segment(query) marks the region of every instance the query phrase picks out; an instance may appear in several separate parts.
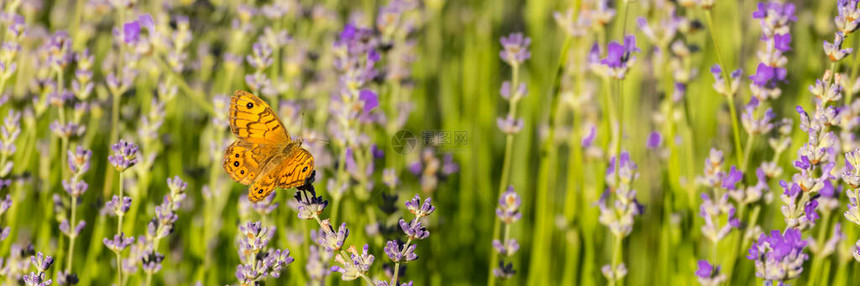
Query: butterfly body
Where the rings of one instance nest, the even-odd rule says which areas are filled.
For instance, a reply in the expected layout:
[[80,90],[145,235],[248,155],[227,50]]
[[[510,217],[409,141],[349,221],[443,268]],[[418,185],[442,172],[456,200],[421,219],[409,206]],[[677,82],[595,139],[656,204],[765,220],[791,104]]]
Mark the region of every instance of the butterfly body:
[[313,172],[314,168],[314,158],[309,152],[301,147],[301,141],[293,141],[275,112],[260,98],[252,94],[242,91],[236,91],[231,98],[230,114],[229,119],[231,131],[238,138],[225,150],[223,166],[226,172],[236,181],[246,185],[250,184],[248,198],[253,202],[260,201],[273,192],[276,187],[287,189],[304,185]]

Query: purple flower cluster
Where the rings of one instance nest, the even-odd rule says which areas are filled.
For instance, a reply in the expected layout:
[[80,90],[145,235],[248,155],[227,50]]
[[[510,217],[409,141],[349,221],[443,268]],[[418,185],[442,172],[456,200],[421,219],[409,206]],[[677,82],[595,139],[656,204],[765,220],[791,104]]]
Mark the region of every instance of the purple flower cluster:
[[[779,184],[785,189],[782,198],[785,205],[781,208],[789,227],[799,227],[804,228],[813,224],[818,215],[814,213],[817,203],[817,194],[823,191],[829,194],[833,193],[833,180],[837,177],[833,174],[836,164],[836,152],[840,148],[838,138],[833,131],[829,130],[830,126],[838,125],[840,116],[838,109],[827,105],[834,100],[817,100],[815,113],[810,116],[800,105],[796,109],[801,118],[800,129],[808,134],[808,141],[798,149],[797,158],[793,164],[798,173],[793,176],[790,182],[783,181]],[[830,77],[826,74],[822,81],[830,83]]]
[[529,47],[531,43],[531,39],[525,36],[521,33],[512,33],[506,37],[502,37],[500,41],[504,49],[500,53],[500,57],[507,63],[512,66],[518,66],[530,57]]
[[24,285],[39,286],[44,286],[53,284],[53,280],[47,277],[47,272],[54,262],[53,258],[50,256],[46,256],[40,251],[37,255],[31,256],[30,260],[30,264],[36,270],[33,272],[31,272],[23,276]]
[[[417,195],[412,199],[404,203],[408,211],[414,215],[413,219],[408,222],[402,218],[399,221],[399,226],[407,238],[405,242],[398,240],[391,240],[387,241],[384,251],[386,255],[394,264],[393,268],[394,272],[391,277],[390,282],[377,282],[387,285],[400,285],[399,279],[400,275],[401,263],[408,263],[417,259],[418,257],[415,253],[417,240],[423,240],[429,236],[429,232],[422,222],[423,218],[427,217],[433,213],[435,209],[430,198],[425,199],[422,204],[421,197]],[[392,196],[392,200],[396,200],[396,196]]]
[[790,280],[799,276],[803,270],[803,263],[808,259],[808,255],[804,251],[808,242],[802,238],[800,230],[795,228],[788,228],[782,233],[778,230],[771,231],[769,235],[762,233],[758,239],[750,248],[748,252],[747,258],[751,260],[755,261],[756,271],[756,276],[771,282],[781,283],[786,280]]
[[771,107],[762,113],[760,109],[761,105],[759,99],[755,97],[752,97],[749,103],[744,107],[744,111],[741,115],[741,123],[746,132],[751,136],[766,134],[772,130],[774,126],[772,122],[775,116]]
[[[860,225],[860,149],[855,149],[845,154],[845,167],[842,174],[842,180],[851,188],[846,191],[849,201],[847,205],[847,209],[844,213],[844,217],[855,224]],[[855,245],[853,253],[856,260],[860,262],[860,240],[858,240]]]
[[796,22],[795,7],[793,3],[767,2],[760,2],[752,15],[754,19],[758,19],[762,28],[762,41],[766,42],[765,50],[759,51],[758,57],[760,61],[756,69],[756,74],[749,77],[753,81],[751,86],[752,95],[762,101],[779,96],[781,92],[776,86],[777,81],[785,81],[787,58],[782,54],[790,50],[791,35],[789,26],[791,22]]
[[[736,210],[734,204],[728,201],[730,197],[761,197],[762,189],[745,190],[737,184],[743,180],[743,173],[734,166],[727,172],[723,171],[723,162],[724,160],[722,152],[716,149],[711,149],[709,157],[705,160],[703,176],[697,178],[698,183],[708,188],[712,192],[704,192],[700,195],[703,201],[700,207],[699,215],[706,221],[702,228],[702,232],[712,243],[716,243],[723,239],[733,229],[739,227],[740,223],[739,219],[735,216]],[[720,225],[722,221],[724,225]]]
[[[636,198],[636,190],[632,189],[633,181],[639,176],[638,167],[630,158],[630,154],[626,151],[621,153],[617,160],[615,156],[611,158],[606,174],[606,181],[608,188],[601,197],[598,203],[600,208],[600,214],[599,221],[608,227],[613,235],[623,238],[630,234],[633,228],[634,217],[640,215],[644,212],[644,206],[641,205]],[[610,193],[614,195],[610,202]],[[618,172],[617,177],[614,172]]]
[[520,132],[524,126],[523,118],[516,118],[516,107],[520,99],[526,96],[527,92],[526,84],[519,79],[519,69],[521,64],[530,57],[529,46],[531,42],[530,38],[526,37],[521,33],[512,33],[506,37],[502,37],[500,41],[504,49],[500,53],[501,58],[512,67],[512,80],[503,82],[500,90],[500,94],[504,100],[508,101],[509,105],[509,111],[506,116],[497,117],[497,127],[504,133],[508,135],[513,135]]
[[344,281],[351,281],[360,278],[367,278],[367,274],[375,259],[373,255],[368,252],[369,247],[366,243],[362,249],[361,253],[359,253],[354,245],[349,247],[346,251],[349,255],[348,257],[340,253],[335,255],[334,260],[341,265],[339,266],[332,266],[331,271],[341,273],[341,279]]
[[[637,164],[632,161],[628,152],[624,151],[620,155],[611,157],[605,180],[608,187],[598,202],[600,210],[599,222],[608,227],[616,240],[621,241],[632,232],[635,217],[644,213],[644,207],[638,201],[632,185],[634,180],[639,176]],[[604,276],[610,281],[617,281],[624,278],[627,272],[625,263],[621,262],[620,264],[606,264],[601,269]]]
[[274,227],[262,227],[260,222],[249,222],[239,226],[238,254],[241,262],[236,269],[235,275],[238,281],[244,285],[254,285],[259,281],[269,276],[275,278],[279,278],[283,268],[292,263],[294,259],[290,255],[289,250],[285,250],[268,248],[269,243],[276,232]]
[[14,164],[12,158],[17,149],[15,143],[21,131],[20,124],[21,113],[10,110],[8,115],[4,119],[3,124],[0,128],[0,183],[1,189],[11,184],[11,180],[8,177],[12,171]]
[[108,212],[109,215],[123,216],[130,209],[132,201],[132,197],[125,196],[121,198],[121,200],[119,196],[114,195],[111,200],[107,201],[105,205],[105,210],[113,212]]
[[320,215],[328,205],[328,200],[323,200],[322,196],[316,196],[315,191],[306,192],[302,191],[297,191],[294,197],[296,199],[298,206],[298,218],[308,220],[319,220]]
[[[334,98],[346,107],[354,105],[359,106],[365,116],[370,111],[377,101],[377,93],[362,88],[379,74],[374,65],[381,60],[381,55],[377,50],[378,40],[373,35],[372,30],[358,27],[352,24],[347,24],[341,33],[339,38],[334,44],[336,56],[334,63],[335,67],[341,72],[340,81],[343,86],[339,96]],[[352,110],[340,111],[348,119],[362,114],[354,114]]]
[[858,0],[837,0],[837,7],[838,15],[833,19],[840,34],[847,35],[856,31],[860,22],[860,8],[858,8]]
[[740,82],[740,78],[742,74],[742,70],[738,69],[732,72],[730,75],[731,78],[727,80],[723,77],[722,68],[719,64],[714,64],[710,70],[715,80],[713,87],[719,94],[726,96],[734,96],[738,89]]
[[67,180],[63,180],[62,184],[67,193],[74,199],[75,199],[82,195],[88,188],[88,184],[84,181],[82,179],[83,174],[89,170],[92,153],[90,150],[87,150],[80,146],[77,146],[74,152],[71,150],[68,151],[68,165],[71,171],[72,175],[71,179]]
[[715,265],[711,265],[707,260],[699,260],[697,264],[698,267],[695,274],[699,283],[704,286],[716,286],[720,285],[725,282],[726,278],[725,274],[721,273],[720,267]]
[[[593,65],[597,72],[601,75],[616,79],[624,79],[630,68],[635,62],[636,57],[631,54],[641,51],[636,45],[636,38],[632,35],[626,35],[622,43],[614,41],[610,42],[606,48],[606,53],[605,57],[599,60],[599,65]],[[595,43],[590,53],[590,57],[595,60],[600,57],[600,47]]]
[[[513,186],[509,186],[506,192],[504,192],[499,200],[499,204],[496,209],[496,215],[503,224],[506,230],[505,233],[509,232],[508,230],[514,222],[518,221],[522,216],[520,209],[521,201],[520,197],[514,190]],[[493,274],[498,277],[503,278],[510,278],[516,273],[513,267],[513,262],[504,263],[506,258],[510,258],[519,250],[519,244],[517,239],[511,237],[507,234],[500,240],[495,238],[492,243],[494,249],[501,256],[498,267],[493,269]]]
[[755,171],[757,182],[755,185],[750,185],[745,188],[741,187],[727,190],[728,195],[740,206],[753,204],[763,199],[766,203],[772,201],[772,194],[769,192],[768,177],[762,166]]
[[410,164],[409,171],[420,179],[420,183],[423,191],[426,194],[432,193],[439,185],[439,181],[446,179],[449,176],[459,171],[459,165],[454,160],[452,154],[445,154],[441,161],[437,156],[433,149],[428,148],[423,150],[418,160]]
[[147,225],[146,241],[151,244],[156,240],[160,240],[173,232],[175,222],[179,219],[176,213],[179,209],[186,196],[185,191],[187,184],[177,176],[173,178],[167,178],[169,193],[165,195],[161,204],[155,207],[155,216]]
[[133,166],[138,162],[137,153],[139,149],[138,145],[121,139],[118,143],[112,145],[112,149],[115,154],[108,157],[109,162],[119,171],[122,172],[129,168]]
[[123,233],[119,233],[114,236],[113,239],[104,238],[103,241],[106,247],[118,255],[124,250],[130,246],[135,240],[134,236],[128,237]]

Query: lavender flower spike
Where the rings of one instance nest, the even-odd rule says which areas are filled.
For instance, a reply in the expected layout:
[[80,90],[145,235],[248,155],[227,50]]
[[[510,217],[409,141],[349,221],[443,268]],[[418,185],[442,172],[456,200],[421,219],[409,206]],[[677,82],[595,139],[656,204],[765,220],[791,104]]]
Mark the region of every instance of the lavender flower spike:
[[137,153],[139,148],[138,145],[132,143],[124,140],[119,140],[121,141],[111,146],[115,154],[108,157],[109,162],[119,171],[122,172],[131,167],[135,165],[138,161],[137,157]]
[[762,233],[758,239],[749,249],[747,258],[755,261],[756,271],[756,276],[772,282],[780,282],[798,277],[803,272],[803,263],[808,259],[808,255],[802,251],[807,245],[807,241],[802,239],[800,230],[793,228],[789,228],[783,233],[777,230],[770,231],[770,235]]
[[500,41],[503,47],[503,51],[500,52],[500,57],[511,66],[515,66],[519,65],[529,58],[530,58],[529,46],[531,42],[530,38],[526,37],[521,33],[512,33],[506,37],[502,37]]

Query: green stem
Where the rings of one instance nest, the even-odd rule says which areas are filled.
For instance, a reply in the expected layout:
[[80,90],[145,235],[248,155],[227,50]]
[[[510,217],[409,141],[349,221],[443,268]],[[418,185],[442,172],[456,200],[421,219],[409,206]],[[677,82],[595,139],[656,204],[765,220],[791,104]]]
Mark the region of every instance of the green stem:
[[76,228],[76,213],[77,197],[73,196],[71,198],[71,215],[70,213],[71,218],[70,225],[70,235],[66,266],[65,270],[67,273],[71,273],[73,260],[74,247],[77,234],[73,229]]
[[116,252],[117,272],[117,285],[123,285],[122,282],[122,264],[120,252]]
[[[119,186],[118,184],[119,203],[121,206],[123,199],[123,173],[124,172],[120,171],[118,177],[119,177],[118,182]],[[123,219],[124,213],[120,212],[119,211],[118,215],[117,234],[122,234],[122,229]]]
[[[821,253],[814,253],[811,271],[807,285],[820,285],[816,283],[821,275],[821,270],[822,264],[826,257],[821,255]],[[816,238],[816,242],[818,246],[818,251],[822,251],[826,238],[826,233],[828,229],[831,213],[829,212],[824,212],[823,214],[824,216],[822,221],[819,225],[819,229]]]
[[[616,270],[622,261],[623,250],[622,245],[623,247],[623,237],[616,235],[615,238],[615,245],[613,251],[611,269],[613,277],[617,274]],[[623,285],[623,278],[618,278],[616,279],[609,279],[609,286],[619,285]]]
[[749,134],[746,141],[746,145],[744,153],[744,158],[741,165],[741,171],[746,171],[748,166],[750,157],[751,149],[753,145],[755,137],[753,134]]
[[[509,175],[512,158],[514,138],[512,133],[508,133],[506,136],[506,144],[501,176],[498,192],[496,197],[500,197],[504,192],[509,183]],[[519,66],[515,63],[512,67],[511,94],[510,108],[508,113],[508,117],[513,118],[516,114],[516,109],[519,95],[516,92],[518,85]],[[492,271],[498,262],[498,253],[491,251],[491,257],[490,259],[488,285],[492,286],[496,284],[496,278]],[[495,221],[493,233],[493,239],[499,236],[501,224],[497,218]]]
[[[392,284],[394,286],[399,285],[398,282],[399,269],[400,261],[399,261],[395,263],[394,272],[391,282],[391,286]],[[405,254],[405,253],[410,245],[412,240],[411,236],[410,238],[408,238],[402,249],[401,254]]]
[[705,12],[706,18],[710,29],[709,33],[711,37],[718,63],[720,64],[728,93],[726,95],[729,106],[734,140],[736,158],[738,163],[742,162],[743,154],[742,155],[743,149],[741,149],[739,126],[738,122],[734,95],[731,90],[732,81],[728,72],[728,68],[723,60],[718,44],[717,37],[714,32],[715,27],[710,9],[706,9]]

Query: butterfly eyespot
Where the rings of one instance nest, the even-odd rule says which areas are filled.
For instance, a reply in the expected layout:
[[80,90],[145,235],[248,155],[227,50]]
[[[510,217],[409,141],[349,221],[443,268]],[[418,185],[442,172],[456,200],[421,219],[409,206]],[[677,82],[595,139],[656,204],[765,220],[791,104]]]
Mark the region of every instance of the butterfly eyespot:
[[251,102],[247,103],[246,107],[249,109],[253,108],[254,104],[253,106],[253,103],[249,103]]
[[263,192],[263,190],[259,190],[258,193],[258,194],[262,194]]
[[241,164],[237,161],[234,161],[233,165],[236,167],[237,167]]
[[240,154],[236,153],[235,156],[237,158],[241,157],[240,156]]
[[308,167],[306,165],[302,170],[302,172],[306,172]]
[[241,173],[239,174],[245,174],[245,171],[243,170],[239,172]]

